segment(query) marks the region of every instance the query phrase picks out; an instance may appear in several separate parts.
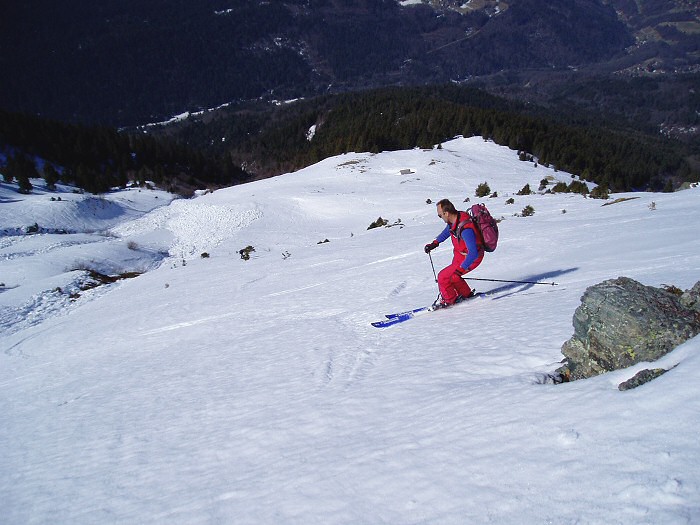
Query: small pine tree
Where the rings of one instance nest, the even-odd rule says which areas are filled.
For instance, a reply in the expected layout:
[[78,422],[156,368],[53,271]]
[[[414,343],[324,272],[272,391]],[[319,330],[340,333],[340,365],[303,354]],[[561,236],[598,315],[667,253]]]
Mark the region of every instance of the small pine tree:
[[590,197],[600,199],[607,200],[609,197],[609,191],[606,185],[600,185],[593,189],[590,193]]
[[55,191],[57,183],[60,177],[58,172],[52,165],[48,163],[44,165],[43,172],[43,177],[46,183],[47,187],[50,191]]
[[20,153],[8,159],[4,172],[5,181],[9,183],[16,179],[20,184],[20,192],[24,189],[31,188],[29,181],[30,178],[38,178],[38,173],[34,161],[25,155]]
[[477,186],[475,193],[476,197],[482,198],[487,196],[491,194],[491,190],[487,182],[483,182]]
[[571,193],[578,193],[586,196],[589,192],[588,185],[587,187],[586,183],[578,180],[574,180],[568,185],[567,191]]
[[519,192],[518,190],[517,195],[521,195],[519,196],[526,195],[530,195],[532,192],[528,182]]
[[33,186],[30,181],[28,176],[24,173],[20,173],[17,178],[19,186],[19,192],[23,194],[28,194],[32,192]]
[[526,217],[534,215],[535,211],[533,207],[530,205],[528,205],[523,208],[521,215],[522,217]]

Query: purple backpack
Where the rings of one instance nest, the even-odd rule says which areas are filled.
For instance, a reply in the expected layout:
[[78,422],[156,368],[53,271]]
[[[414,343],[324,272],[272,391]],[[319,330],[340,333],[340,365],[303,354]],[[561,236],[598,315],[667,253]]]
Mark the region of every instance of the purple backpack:
[[468,212],[477,229],[481,234],[484,250],[488,252],[492,252],[496,249],[499,235],[497,222],[492,216],[484,204],[482,203],[472,205]]

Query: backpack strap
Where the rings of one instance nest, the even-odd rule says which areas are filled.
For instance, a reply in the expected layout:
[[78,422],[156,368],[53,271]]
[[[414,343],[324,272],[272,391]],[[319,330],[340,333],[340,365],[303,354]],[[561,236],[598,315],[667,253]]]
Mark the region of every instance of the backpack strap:
[[473,222],[469,219],[465,219],[465,220],[460,221],[457,225],[455,229],[455,234],[457,238],[461,239],[461,236],[462,232],[467,225],[471,222]]
[[473,222],[471,218],[468,213],[462,212],[460,210],[457,220],[457,226],[452,230],[452,234],[456,237],[461,240],[462,238],[462,232],[469,222]]
[[484,242],[481,233],[469,213],[462,213],[467,217],[462,220],[458,222],[456,227],[454,231],[454,235],[461,240],[462,230],[463,232],[464,228],[471,224],[472,225],[471,229],[475,232],[475,236],[478,249],[483,249]]

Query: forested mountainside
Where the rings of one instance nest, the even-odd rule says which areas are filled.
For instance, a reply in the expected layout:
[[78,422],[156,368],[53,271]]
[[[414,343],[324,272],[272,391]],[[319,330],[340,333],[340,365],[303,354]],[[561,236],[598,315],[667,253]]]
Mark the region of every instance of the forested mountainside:
[[293,171],[334,155],[354,151],[376,152],[434,146],[457,135],[479,136],[518,151],[522,160],[571,172],[612,191],[643,189],[656,191],[676,189],[682,182],[700,180],[699,152],[682,142],[662,136],[641,134],[590,118],[555,119],[545,110],[502,99],[472,88],[449,85],[417,88],[383,88],[363,92],[332,95],[275,106],[260,102],[192,116],[177,123],[121,131],[55,122],[24,115],[0,112],[0,170],[6,182],[18,182],[20,191],[25,191],[30,178],[42,176],[50,183],[59,179],[98,194],[133,181],[144,184],[151,180],[165,189],[186,195],[197,189],[222,187]]
[[700,151],[697,147],[659,134],[646,134],[614,121],[600,120],[596,115],[579,112],[555,116],[547,109],[496,97],[481,90],[451,85],[407,88],[383,88],[355,93],[333,95],[281,105],[247,104],[192,116],[177,123],[147,128],[149,133],[185,142],[190,146],[218,153],[227,152],[248,171],[256,176],[271,176],[294,170],[330,156],[352,151],[373,151],[408,149],[416,146],[429,148],[456,135],[480,136],[524,153],[523,158],[550,164],[617,191],[646,188],[656,190],[678,186],[681,182],[700,178]]
[[123,126],[158,120],[189,110],[214,107],[227,102],[264,97],[281,99],[389,85],[461,81],[506,70],[567,68],[609,60],[634,42],[632,34],[613,9],[597,0],[572,0],[554,5],[544,0],[513,0],[497,12],[488,1],[480,9],[455,11],[434,8],[427,5],[403,5],[392,0],[291,0],[280,2],[214,0],[203,2],[168,0],[107,2],[29,0],[6,5],[0,23],[0,67],[8,80],[0,86],[0,103],[4,109],[36,113],[62,120]]

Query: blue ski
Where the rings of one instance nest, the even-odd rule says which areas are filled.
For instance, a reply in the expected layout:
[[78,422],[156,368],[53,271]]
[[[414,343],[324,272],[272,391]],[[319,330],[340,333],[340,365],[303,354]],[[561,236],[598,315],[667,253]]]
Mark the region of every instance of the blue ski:
[[429,307],[425,307],[405,312],[393,314],[386,314],[387,319],[371,323],[373,327],[382,328],[394,325],[408,320],[414,317],[418,313],[427,312]]
[[385,314],[386,319],[391,319],[406,315],[411,313],[415,314],[415,313],[427,310],[430,306],[424,306],[426,307],[422,307],[407,311],[398,313]]
[[[432,311],[429,306],[427,306],[397,313],[385,314],[386,319],[380,321],[372,322],[371,325],[378,328],[382,328],[392,326],[396,324],[404,322],[414,317],[419,314]],[[486,294],[482,293],[476,293],[469,298],[478,297],[485,297]]]

